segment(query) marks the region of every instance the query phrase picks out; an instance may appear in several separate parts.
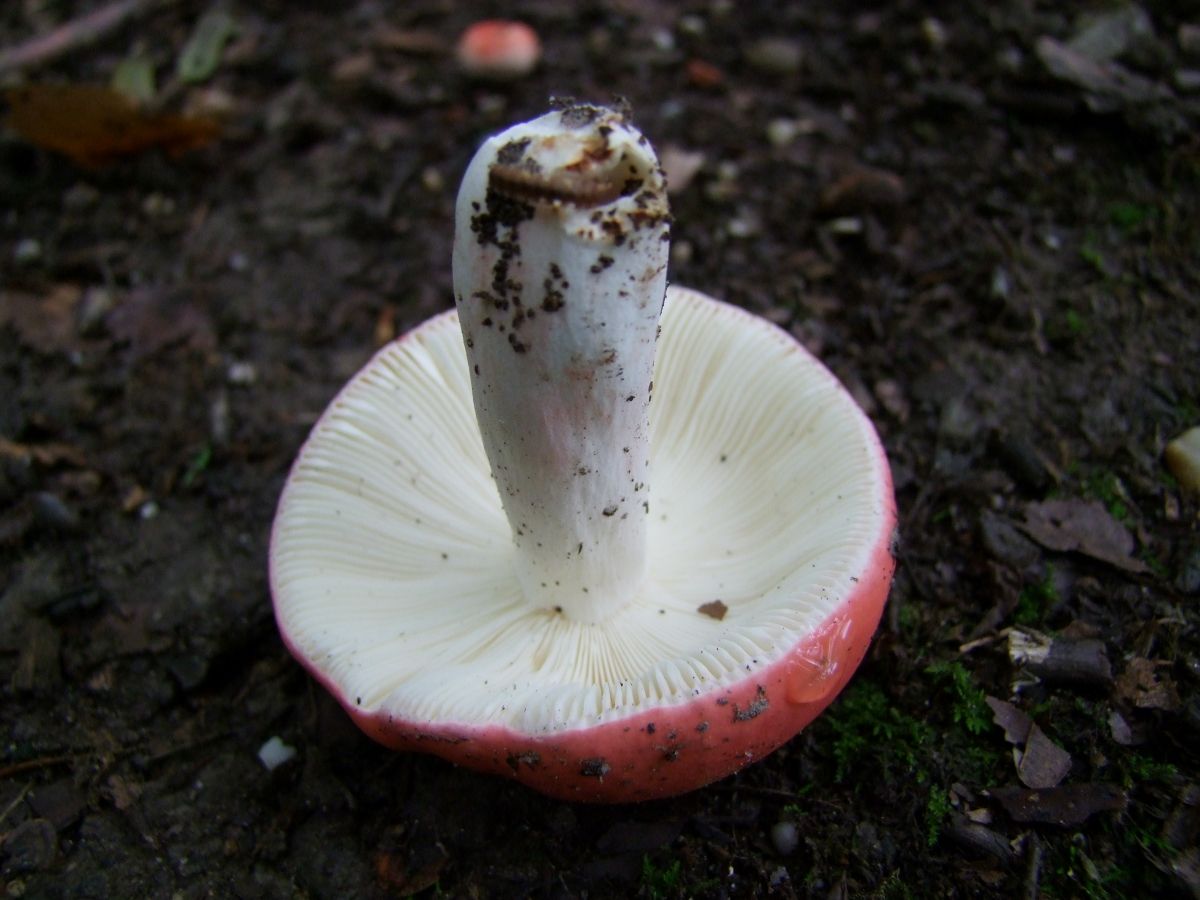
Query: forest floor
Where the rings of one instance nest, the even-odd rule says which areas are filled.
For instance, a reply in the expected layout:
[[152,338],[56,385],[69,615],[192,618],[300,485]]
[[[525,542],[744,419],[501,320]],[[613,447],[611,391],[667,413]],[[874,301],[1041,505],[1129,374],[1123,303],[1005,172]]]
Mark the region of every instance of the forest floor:
[[[534,74],[502,85],[469,80],[456,67],[453,41],[480,11],[444,0],[403,3],[231,3],[228,41],[192,41],[208,3],[184,0],[147,7],[121,28],[43,64],[8,67],[10,125],[0,137],[0,877],[9,897],[708,897],[1200,897],[1200,504],[1167,471],[1164,445],[1200,421],[1200,3],[1096,4],[1090,19],[1042,2],[815,4],[525,2],[510,10],[540,32],[545,56]],[[273,621],[265,555],[275,504],[295,453],[326,403],[378,347],[449,305],[453,198],[465,164],[484,135],[544,111],[550,97],[628,98],[638,125],[672,161],[674,230],[671,278],[769,317],[824,359],[874,419],[892,461],[900,518],[899,567],[883,624],[859,673],[829,711],[778,752],[732,777],[682,797],[633,806],[572,806],[423,755],[391,753],[369,741],[287,653]],[[150,142],[187,153],[121,148],[87,93],[54,93],[46,84],[108,85],[116,74],[170,112],[219,120],[217,134],[157,118]],[[0,47],[12,47],[102,4],[22,1],[0,9]],[[274,736],[296,755],[269,771],[258,752]]]

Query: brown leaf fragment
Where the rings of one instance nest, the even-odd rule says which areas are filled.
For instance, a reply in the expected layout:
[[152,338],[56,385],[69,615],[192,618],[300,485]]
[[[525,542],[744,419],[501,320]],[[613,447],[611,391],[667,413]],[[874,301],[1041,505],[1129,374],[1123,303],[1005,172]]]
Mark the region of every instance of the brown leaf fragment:
[[148,289],[133,292],[127,300],[112,311],[106,319],[109,330],[116,339],[128,343],[134,360],[148,357],[169,346],[183,344],[190,349],[208,353],[216,347],[216,339],[210,319],[202,309],[184,297]]
[[906,187],[902,178],[891,171],[865,166],[857,166],[824,188],[818,204],[822,213],[837,215],[851,214],[871,210],[895,208],[903,202],[906,194]]
[[1098,812],[1124,810],[1127,797],[1117,785],[1103,783],[1065,785],[1043,790],[1035,790],[1012,786],[991,789],[991,793],[1012,819],[1018,822],[1031,822],[1051,824],[1067,827],[1079,825]]
[[73,284],[58,284],[43,295],[0,289],[0,326],[11,325],[23,344],[41,353],[50,354],[74,350],[76,343],[76,310],[83,291]]
[[1143,573],[1148,571],[1146,564],[1131,556],[1134,549],[1134,538],[1130,531],[1112,517],[1100,502],[1074,499],[1064,499],[1029,504],[1026,508],[1023,529],[1028,535],[1045,548],[1060,552],[1077,552],[1133,573]]
[[87,464],[85,455],[81,449],[73,445],[56,442],[40,444],[25,444],[14,442],[0,436],[0,459],[17,461],[23,464],[33,463],[39,466],[49,468],[62,464],[83,469]]
[[1023,753],[1017,767],[1018,776],[1026,786],[1038,790],[1057,787],[1070,771],[1072,763],[1071,755],[1052,741],[1037,725],[1033,724],[1030,730]]
[[728,611],[728,607],[720,600],[715,600],[700,605],[696,610],[700,613],[715,619],[719,621],[723,620]]
[[1145,709],[1179,710],[1180,700],[1177,688],[1168,675],[1157,675],[1155,662],[1141,657],[1134,657],[1128,663],[1125,670],[1118,678],[1116,684],[1117,697],[1137,707]]
[[1069,83],[1086,92],[1089,107],[1098,112],[1110,112],[1123,105],[1151,103],[1169,98],[1171,93],[1165,86],[1130,71],[1117,63],[1093,60],[1079,51],[1048,36],[1041,36],[1036,42],[1035,51],[1039,59],[1053,77]]
[[1013,704],[995,697],[989,696],[985,700],[993,712],[993,722],[1004,730],[1006,740],[1010,743],[1017,745],[1023,745],[1029,736],[1031,729],[1035,727],[1031,718]]
[[214,120],[145,111],[124,95],[106,86],[85,84],[29,84],[10,89],[4,93],[10,109],[7,124],[27,141],[45,149],[62,153],[84,168],[95,168],[157,147],[174,155],[207,144],[216,138],[220,128]]

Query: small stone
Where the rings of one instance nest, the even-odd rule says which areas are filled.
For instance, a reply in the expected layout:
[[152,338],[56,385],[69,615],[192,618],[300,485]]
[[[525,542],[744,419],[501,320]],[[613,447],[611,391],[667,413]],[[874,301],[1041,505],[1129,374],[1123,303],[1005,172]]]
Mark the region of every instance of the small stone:
[[296,754],[296,749],[286,744],[277,736],[273,736],[261,746],[258,752],[258,757],[268,771],[272,771],[293,758]]
[[927,17],[922,21],[921,26],[922,35],[930,49],[940,51],[944,49],[948,41],[947,31],[943,23],[935,17]]
[[62,202],[64,210],[72,212],[81,212],[89,210],[97,203],[100,193],[95,187],[79,181],[63,194]]
[[1170,442],[1165,449],[1165,460],[1168,468],[1184,490],[1200,492],[1200,426],[1196,426],[1183,433]]
[[668,194],[675,195],[685,190],[691,183],[704,164],[706,158],[702,152],[694,152],[672,144],[668,144],[662,148],[659,157],[666,180]]
[[993,270],[991,278],[990,293],[994,299],[1002,301],[1007,299],[1011,294],[1012,287],[1011,278],[1006,268],[998,265]]
[[814,127],[812,121],[783,118],[771,119],[767,126],[766,136],[769,143],[774,147],[782,147],[792,143],[798,136],[811,132]]
[[745,52],[746,61],[752,68],[767,74],[784,75],[798,72],[803,62],[803,49],[797,42],[784,38],[766,38],[752,44]]
[[1154,34],[1153,24],[1148,13],[1137,5],[1127,4],[1116,7],[1109,12],[1095,16],[1071,38],[1068,44],[1070,49],[1090,60],[1101,63],[1114,60],[1126,54],[1130,49],[1153,40]]
[[1200,91],[1200,69],[1186,68],[1188,69],[1179,69],[1174,72],[1173,79],[1175,85],[1181,92],[1190,93]]
[[241,361],[235,361],[230,363],[226,371],[226,379],[231,385],[246,386],[254,384],[257,379],[257,370],[253,362]]
[[745,211],[739,215],[732,218],[726,223],[726,232],[731,237],[739,239],[753,237],[761,231],[761,224],[757,216],[753,212]]
[[109,288],[96,286],[87,289],[84,293],[78,308],[77,325],[79,333],[84,336],[89,336],[98,333],[106,317],[116,304],[113,292]]
[[1184,23],[1179,26],[1177,38],[1181,51],[1189,57],[1200,58],[1200,24]]
[[34,514],[39,523],[54,530],[69,532],[77,530],[81,523],[78,513],[53,493],[43,491],[35,494],[34,499]]
[[436,167],[428,166],[421,173],[421,183],[423,188],[430,193],[439,193],[445,188],[445,181],[440,171]]
[[142,204],[143,213],[151,218],[158,218],[170,215],[176,211],[176,204],[174,199],[160,192],[154,192],[145,197]]
[[18,241],[13,250],[13,261],[18,265],[29,265],[39,260],[42,254],[41,242],[33,238],[25,238]]
[[795,823],[790,821],[779,821],[772,828],[770,834],[772,843],[778,853],[785,856],[790,855],[795,852],[799,845],[799,831]]

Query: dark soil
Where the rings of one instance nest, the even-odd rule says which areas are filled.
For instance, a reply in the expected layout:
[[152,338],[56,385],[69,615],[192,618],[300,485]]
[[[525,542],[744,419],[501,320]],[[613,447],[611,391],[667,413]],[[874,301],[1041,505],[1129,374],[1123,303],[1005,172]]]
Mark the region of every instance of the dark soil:
[[[1111,61],[1063,67],[1060,51],[1084,26],[1048,2],[794,4],[529,2],[514,10],[544,36],[545,60],[534,75],[504,86],[466,81],[447,48],[479,11],[448,2],[321,4],[234,4],[238,33],[203,86],[176,84],[174,62],[206,3],[182,0],[18,79],[107,83],[119,61],[137,51],[156,64],[165,107],[222,109],[222,136],[182,156],[151,151],[88,170],[5,131],[0,147],[0,876],[11,897],[725,896],[1200,896],[1200,506],[1165,470],[1164,443],[1200,422],[1200,152],[1194,0],[1146,5],[1152,31],[1134,30]],[[877,423],[893,462],[901,519],[900,565],[883,627],[852,686],[817,723],[765,761],[694,794],[639,806],[601,808],[567,805],[424,756],[391,753],[363,738],[285,651],[273,624],[264,558],[275,502],[294,454],[326,402],[379,345],[448,305],[453,196],[466,161],[483,135],[545,110],[549,96],[626,97],[655,144],[703,153],[703,168],[674,195],[673,280],[741,304],[789,328],[840,375]],[[14,45],[100,3],[6,3],[0,13],[0,46]],[[257,752],[276,735],[297,754],[269,772]]]

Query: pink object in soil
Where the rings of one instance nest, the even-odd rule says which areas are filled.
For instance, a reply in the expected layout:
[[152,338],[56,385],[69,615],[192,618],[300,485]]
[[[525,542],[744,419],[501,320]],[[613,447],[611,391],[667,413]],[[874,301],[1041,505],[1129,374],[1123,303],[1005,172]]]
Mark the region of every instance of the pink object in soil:
[[540,41],[536,32],[529,26],[521,22],[500,20],[485,20],[474,23],[461,35],[456,51],[460,67],[468,74],[475,77],[494,80],[506,80],[519,78],[528,74],[536,67],[541,55]]

